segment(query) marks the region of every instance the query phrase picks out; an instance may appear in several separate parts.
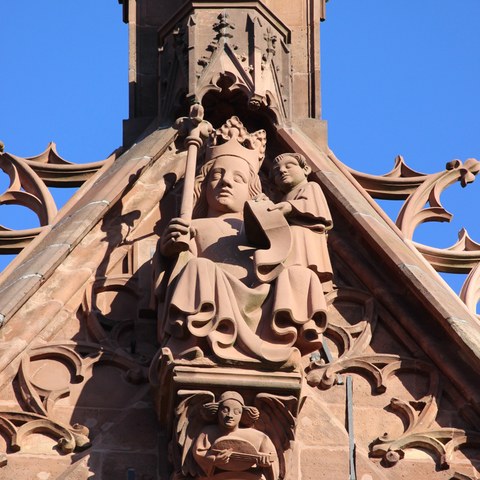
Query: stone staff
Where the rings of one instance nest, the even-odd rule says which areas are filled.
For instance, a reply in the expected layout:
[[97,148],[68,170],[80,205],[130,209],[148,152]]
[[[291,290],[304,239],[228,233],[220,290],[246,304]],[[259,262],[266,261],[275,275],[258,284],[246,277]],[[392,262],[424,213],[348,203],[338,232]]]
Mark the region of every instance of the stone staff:
[[[184,185],[179,217],[189,222],[192,218],[194,191],[194,187],[198,150],[202,147],[204,140],[208,138],[213,131],[213,127],[208,121],[204,120],[204,107],[198,103],[191,106],[189,117],[183,117],[178,119],[175,124],[175,128],[179,131],[179,135],[186,137],[184,142],[187,147],[187,155],[184,179]],[[188,250],[190,238],[188,234],[176,238],[175,243],[177,252]]]

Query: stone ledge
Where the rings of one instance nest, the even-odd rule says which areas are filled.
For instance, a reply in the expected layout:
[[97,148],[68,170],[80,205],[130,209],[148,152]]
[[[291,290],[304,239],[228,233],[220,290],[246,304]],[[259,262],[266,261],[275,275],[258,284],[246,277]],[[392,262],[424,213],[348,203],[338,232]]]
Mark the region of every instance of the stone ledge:
[[[56,223],[40,235],[22,252],[16,258],[4,273],[0,290],[2,294],[0,302],[0,326],[8,322],[15,313],[54,271],[70,252],[99,221],[118,198],[138,177],[141,171],[151,162],[163,154],[175,136],[173,129],[167,129],[156,131],[131,148],[114,162],[105,166],[92,183],[87,182],[86,189],[81,189],[58,215]],[[54,245],[58,247],[53,251],[49,250]]]

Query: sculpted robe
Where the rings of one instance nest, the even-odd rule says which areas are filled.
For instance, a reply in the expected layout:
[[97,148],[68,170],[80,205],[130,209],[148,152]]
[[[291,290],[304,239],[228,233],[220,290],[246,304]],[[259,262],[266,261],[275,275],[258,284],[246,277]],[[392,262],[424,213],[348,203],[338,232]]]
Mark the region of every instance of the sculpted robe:
[[[226,435],[220,431],[217,425],[212,425],[206,427],[197,438],[193,446],[193,457],[205,474],[207,478],[212,478],[213,475],[222,471],[241,471],[248,470],[250,475],[244,474],[246,478],[260,480],[274,480],[278,479],[278,464],[275,447],[269,437],[263,433],[253,428],[240,428],[230,434]],[[233,457],[231,464],[220,467],[214,466],[214,456],[211,451],[216,447],[215,443],[220,440],[228,440],[234,453],[236,453],[236,443],[238,443],[238,453],[242,453],[244,441],[249,446],[253,446],[252,450],[259,454],[268,455],[272,460],[272,464],[268,467],[258,467],[251,469],[237,467],[238,464]]]
[[324,284],[324,290],[330,290],[333,274],[327,246],[327,239],[326,232],[332,228],[332,220],[326,200],[320,186],[313,182],[308,182],[295,188],[281,199],[291,204],[292,212],[288,218],[292,233],[293,243],[291,252],[286,262],[286,266],[297,265],[302,265],[314,271]]
[[[271,260],[276,274],[267,282],[261,281],[256,271],[255,255],[260,249],[252,245],[243,220],[232,215],[193,220],[192,225],[196,233],[192,240],[189,254],[167,294],[164,327],[168,335],[165,345],[171,349],[174,356],[181,356],[190,349],[200,349],[207,356],[211,353],[228,362],[242,361],[292,365],[303,355],[318,349],[321,344],[321,334],[326,324],[326,305],[321,280],[331,280],[331,267],[326,248],[325,234],[319,225],[330,228],[331,221],[324,197],[318,185],[309,183],[299,190],[286,196],[293,208],[290,227],[279,211],[266,213],[266,206],[259,205],[263,211],[259,226],[266,219],[281,217],[282,227],[290,240],[289,246],[280,258]],[[269,257],[268,250],[262,250],[265,258]]]

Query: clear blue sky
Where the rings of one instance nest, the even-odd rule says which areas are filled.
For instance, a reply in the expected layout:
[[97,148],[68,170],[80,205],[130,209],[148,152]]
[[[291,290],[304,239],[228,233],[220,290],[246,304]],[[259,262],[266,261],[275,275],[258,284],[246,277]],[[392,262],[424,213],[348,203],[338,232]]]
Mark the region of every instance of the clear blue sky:
[[[327,9],[327,20],[322,26],[323,117],[329,122],[329,144],[339,158],[352,168],[369,173],[382,174],[390,170],[396,155],[403,155],[408,165],[418,171],[432,173],[444,169],[446,162],[457,158],[463,161],[470,157],[480,159],[480,31],[478,24],[480,17],[480,0],[472,0],[330,0]],[[450,224],[431,223],[419,226],[414,240],[439,247],[447,247],[455,243],[458,231],[465,226],[473,239],[480,243],[480,178],[463,190],[457,183],[442,194],[442,203],[454,216]],[[449,282],[457,292],[464,280],[450,278]],[[399,206],[384,205],[393,202],[382,202],[383,207],[396,213]]]
[[[352,168],[380,175],[389,171],[397,154],[402,154],[411,168],[428,173],[439,171],[452,159],[480,158],[480,28],[480,0],[329,0],[326,20],[322,27],[322,75],[323,117],[328,121],[330,145],[340,159]],[[127,32],[117,0],[86,0],[79,2],[64,0],[17,0],[0,2],[0,48],[2,63],[0,81],[0,139],[4,141],[8,152],[21,156],[37,155],[52,140],[56,142],[60,155],[72,162],[90,162],[104,158],[121,143],[122,119],[127,118]],[[455,216],[451,225],[441,224],[419,228],[416,240],[446,248],[456,241],[456,232],[464,225],[475,240],[480,241],[480,226],[475,211],[480,199],[480,180],[465,189],[453,185],[443,196],[444,204]],[[0,208],[0,223],[12,228],[35,226],[35,217],[9,206]],[[5,189],[6,176],[2,174],[0,189]]]

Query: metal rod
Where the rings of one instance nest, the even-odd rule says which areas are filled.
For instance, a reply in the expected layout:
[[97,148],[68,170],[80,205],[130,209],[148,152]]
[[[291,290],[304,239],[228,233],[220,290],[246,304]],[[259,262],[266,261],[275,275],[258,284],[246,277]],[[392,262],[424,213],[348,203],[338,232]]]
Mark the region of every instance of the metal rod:
[[356,471],[356,464],[355,460],[356,454],[356,449],[354,437],[353,410],[353,379],[349,374],[346,378],[346,398],[347,416],[346,420],[348,433],[349,437],[349,480],[357,480]]
[[[326,338],[323,338],[322,343],[323,349],[327,358],[328,363],[333,363],[334,360],[330,349]],[[337,384],[339,385],[343,385],[343,378],[341,374],[337,374]]]

